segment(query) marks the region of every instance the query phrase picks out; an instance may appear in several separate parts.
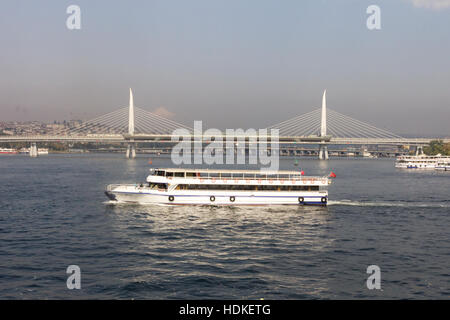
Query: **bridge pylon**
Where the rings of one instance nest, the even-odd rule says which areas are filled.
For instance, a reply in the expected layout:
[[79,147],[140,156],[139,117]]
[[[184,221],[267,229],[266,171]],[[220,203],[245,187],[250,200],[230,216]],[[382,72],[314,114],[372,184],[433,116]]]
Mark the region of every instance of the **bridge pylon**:
[[[134,102],[132,90],[130,87],[129,107],[128,132],[130,135],[134,135],[135,131],[135,125],[134,127],[135,122],[134,107]],[[126,157],[128,159],[137,157],[136,156],[136,144],[133,139],[131,139],[127,146]]]
[[421,155],[423,155],[424,154],[423,147],[422,145],[418,145],[416,148],[415,156],[416,154],[416,156]]
[[328,160],[329,158],[328,150],[328,146],[325,144],[321,145],[320,144],[319,151],[319,159],[322,160]]
[[135,143],[131,142],[132,143],[128,143],[126,153],[126,158],[131,159],[135,158],[136,156],[136,147]]
[[[320,136],[322,137],[326,137],[327,135],[327,119],[326,98],[326,90],[324,90],[322,102],[321,119],[321,123]],[[325,141],[321,141],[321,143],[319,147],[319,159],[322,160],[329,160],[328,147]]]

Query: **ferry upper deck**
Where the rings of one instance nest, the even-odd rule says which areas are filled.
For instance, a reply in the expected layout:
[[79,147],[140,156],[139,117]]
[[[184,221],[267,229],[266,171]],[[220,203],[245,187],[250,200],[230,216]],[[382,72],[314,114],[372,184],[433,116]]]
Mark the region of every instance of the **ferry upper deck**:
[[260,180],[273,179],[277,180],[286,179],[288,180],[297,179],[324,178],[322,177],[305,177],[303,171],[286,171],[288,170],[275,171],[247,170],[240,170],[232,169],[234,170],[212,169],[191,169],[169,168],[156,168],[154,169],[150,169],[151,175],[156,176],[174,178],[172,177],[181,178],[220,178],[255,179]]
[[167,168],[156,168],[151,170],[151,174],[147,178],[147,182],[158,183],[181,184],[185,183],[192,184],[199,184],[216,185],[220,183],[233,184],[239,185],[240,184],[262,185],[267,184],[281,185],[285,184],[300,185],[308,185],[327,186],[332,182],[328,177],[308,176],[304,176],[302,171],[278,171],[262,172],[259,170],[227,170],[205,169],[189,169]]

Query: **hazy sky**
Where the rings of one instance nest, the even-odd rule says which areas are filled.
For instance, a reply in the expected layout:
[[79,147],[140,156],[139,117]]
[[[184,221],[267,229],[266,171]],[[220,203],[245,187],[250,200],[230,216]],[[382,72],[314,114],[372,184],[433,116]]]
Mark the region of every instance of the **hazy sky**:
[[[230,128],[265,127],[315,109],[320,106],[323,89],[327,89],[329,107],[339,112],[400,134],[450,134],[450,0],[291,0],[239,0],[90,1],[84,0],[62,1],[1,0],[0,8],[0,121],[87,119],[115,110],[128,104],[128,88],[133,87],[135,104],[146,109],[172,113],[173,119],[192,126],[194,120],[204,120],[207,127]],[[367,6],[377,4],[381,9],[381,30],[370,31],[366,26]],[[81,30],[67,30],[67,6],[75,4],[81,7]]]

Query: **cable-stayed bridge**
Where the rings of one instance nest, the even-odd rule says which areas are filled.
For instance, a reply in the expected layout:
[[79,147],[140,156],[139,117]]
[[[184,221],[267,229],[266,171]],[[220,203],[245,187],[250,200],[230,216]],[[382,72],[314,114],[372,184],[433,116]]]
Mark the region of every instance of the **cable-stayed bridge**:
[[[130,88],[130,100],[128,106],[84,122],[76,127],[61,130],[52,135],[32,136],[28,135],[12,136],[0,136],[0,142],[26,142],[31,143],[31,150],[36,151],[36,142],[84,142],[127,143],[127,157],[135,158],[137,142],[164,142],[173,143],[172,138],[174,131],[184,132],[184,138],[193,140],[194,136],[194,129],[190,127],[134,106],[133,94]],[[378,128],[372,125],[352,118],[327,108],[325,90],[322,100],[322,107],[307,113],[268,127],[268,137],[270,141],[270,129],[278,129],[280,146],[286,145],[290,146],[304,144],[319,145],[319,159],[328,159],[328,145],[382,145],[415,146],[419,149],[434,139],[419,138],[415,139],[408,139],[383,129]],[[225,133],[221,138],[226,139]],[[37,152],[30,152],[31,155]],[[246,139],[250,138],[247,134]]]
[[326,89],[323,94],[322,103],[322,107],[310,112],[271,126],[269,128],[278,128],[281,136],[316,136],[324,139],[320,141],[319,156],[320,159],[328,159],[328,144],[388,144],[401,145],[418,143],[423,145],[423,141],[419,142],[406,139],[396,134],[361,121],[352,118],[335,111],[327,108]]

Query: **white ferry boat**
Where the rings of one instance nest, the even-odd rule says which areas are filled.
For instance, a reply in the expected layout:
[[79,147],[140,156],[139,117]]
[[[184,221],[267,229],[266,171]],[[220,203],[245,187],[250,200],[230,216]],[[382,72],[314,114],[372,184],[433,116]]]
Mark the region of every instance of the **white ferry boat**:
[[38,155],[48,155],[49,153],[49,149],[47,148],[38,148]]
[[450,160],[449,160],[445,162],[443,161],[439,161],[436,166],[435,169],[438,170],[446,171],[450,171]]
[[16,154],[19,152],[15,149],[9,148],[0,148],[0,154]]
[[435,169],[438,163],[445,162],[450,162],[450,156],[443,156],[439,154],[434,156],[421,155],[415,156],[401,156],[396,159],[395,166],[396,168],[413,169]]
[[[331,182],[330,177],[304,177],[300,171],[279,171],[263,173],[258,170],[225,170],[191,169],[166,169],[150,169],[151,173],[147,178],[146,183],[128,185],[112,184],[107,186],[105,193],[109,199],[115,201],[148,204],[185,205],[301,205],[326,205],[328,201],[328,192],[326,188]],[[336,177],[332,172],[331,176]]]

